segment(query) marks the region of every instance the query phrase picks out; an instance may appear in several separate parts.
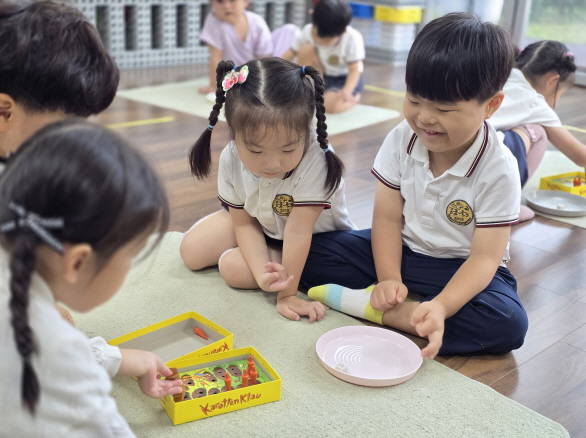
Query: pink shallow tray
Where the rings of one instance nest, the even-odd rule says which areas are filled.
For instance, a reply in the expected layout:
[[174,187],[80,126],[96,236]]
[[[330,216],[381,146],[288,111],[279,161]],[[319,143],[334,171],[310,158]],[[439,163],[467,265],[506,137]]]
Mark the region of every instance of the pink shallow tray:
[[348,382],[365,386],[390,386],[404,382],[413,376],[422,364],[421,352],[415,343],[404,336],[386,329],[367,326],[349,326],[331,330],[320,337],[316,345],[316,350],[323,366],[333,375]]

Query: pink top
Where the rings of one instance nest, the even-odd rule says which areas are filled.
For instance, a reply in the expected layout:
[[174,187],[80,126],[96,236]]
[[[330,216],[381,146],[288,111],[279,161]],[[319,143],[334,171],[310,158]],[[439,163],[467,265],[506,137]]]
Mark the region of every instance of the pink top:
[[222,60],[232,60],[237,65],[241,65],[253,59],[258,59],[263,56],[270,56],[273,52],[273,46],[270,29],[262,17],[249,11],[244,11],[248,22],[248,32],[244,42],[239,38],[233,26],[229,23],[222,21],[212,12],[207,15],[200,37],[201,40],[223,52]]

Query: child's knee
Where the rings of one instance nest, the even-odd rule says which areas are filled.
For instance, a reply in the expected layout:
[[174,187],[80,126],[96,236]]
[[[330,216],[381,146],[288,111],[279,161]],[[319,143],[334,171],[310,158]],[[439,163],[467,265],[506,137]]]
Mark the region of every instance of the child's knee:
[[197,249],[197,245],[193,241],[193,237],[192,233],[188,232],[184,234],[184,235],[179,247],[180,256],[184,263],[186,267],[192,270],[199,270],[205,268],[204,264],[204,260],[199,256],[200,253]]
[[243,269],[242,261],[242,257],[236,249],[238,248],[231,248],[222,254],[218,262],[218,266],[221,276],[229,286],[236,288],[243,288],[245,283],[249,280],[251,274],[248,269]]
[[497,354],[503,354],[519,348],[523,345],[528,328],[528,318],[526,312],[521,307],[511,312],[503,315],[502,319],[498,324],[498,335],[492,353]]
[[547,135],[545,129],[542,125],[536,124],[527,124],[522,126],[527,133],[530,139],[530,143],[532,148],[536,147],[541,148],[545,148],[548,142]]

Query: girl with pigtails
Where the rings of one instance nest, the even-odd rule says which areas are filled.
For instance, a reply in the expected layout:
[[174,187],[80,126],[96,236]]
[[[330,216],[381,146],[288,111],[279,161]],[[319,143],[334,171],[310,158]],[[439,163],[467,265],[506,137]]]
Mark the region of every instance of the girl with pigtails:
[[90,339],[62,318],[55,306],[57,301],[78,312],[86,312],[110,299],[120,287],[130,268],[133,259],[145,246],[152,233],[159,233],[158,243],[168,224],[169,215],[166,197],[158,178],[141,156],[116,135],[97,125],[75,120],[66,120],[45,126],[27,140],[9,162],[0,180],[0,411],[3,415],[0,425],[0,437],[135,437],[110,395],[111,385],[110,377],[116,374],[135,376],[143,393],[155,398],[181,392],[181,381],[161,380],[160,375],[171,376],[171,370],[154,353],[108,346],[102,337]]
[[[546,40],[532,43],[517,53],[512,71],[504,87],[505,98],[501,106],[488,121],[498,132],[500,138],[516,157],[523,186],[534,173],[542,160],[549,141],[560,151],[579,166],[586,167],[586,145],[577,140],[562,124],[555,110],[555,106],[564,93],[574,85],[576,66],[574,56],[565,44],[557,41]],[[532,210],[522,204],[519,218],[520,222],[531,219],[535,216]]]
[[310,66],[302,67],[280,58],[263,58],[237,67],[230,60],[218,63],[216,102],[210,115],[208,127],[193,146],[189,154],[190,171],[201,180],[209,175],[211,165],[210,138],[223,106],[231,140],[221,153],[218,174],[219,200],[225,208],[198,221],[185,235],[181,244],[181,257],[188,268],[195,270],[217,265],[223,278],[231,287],[277,292],[277,312],[292,320],[299,320],[301,316],[308,316],[310,322],[323,319],[326,309],[322,303],[304,300],[296,296],[314,234],[338,230],[351,230],[355,228],[348,218],[344,197],[343,164],[328,144],[324,110],[324,83],[319,71]]

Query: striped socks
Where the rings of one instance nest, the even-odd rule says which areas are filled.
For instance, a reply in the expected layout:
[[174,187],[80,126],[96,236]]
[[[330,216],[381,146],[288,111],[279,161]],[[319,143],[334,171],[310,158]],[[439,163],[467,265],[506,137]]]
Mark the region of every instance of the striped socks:
[[382,319],[384,312],[372,308],[370,302],[370,294],[374,287],[373,285],[363,290],[356,290],[345,288],[342,286],[334,284],[327,284],[327,285],[312,287],[308,292],[309,297],[326,305],[331,308],[352,316],[358,317],[382,325]]

